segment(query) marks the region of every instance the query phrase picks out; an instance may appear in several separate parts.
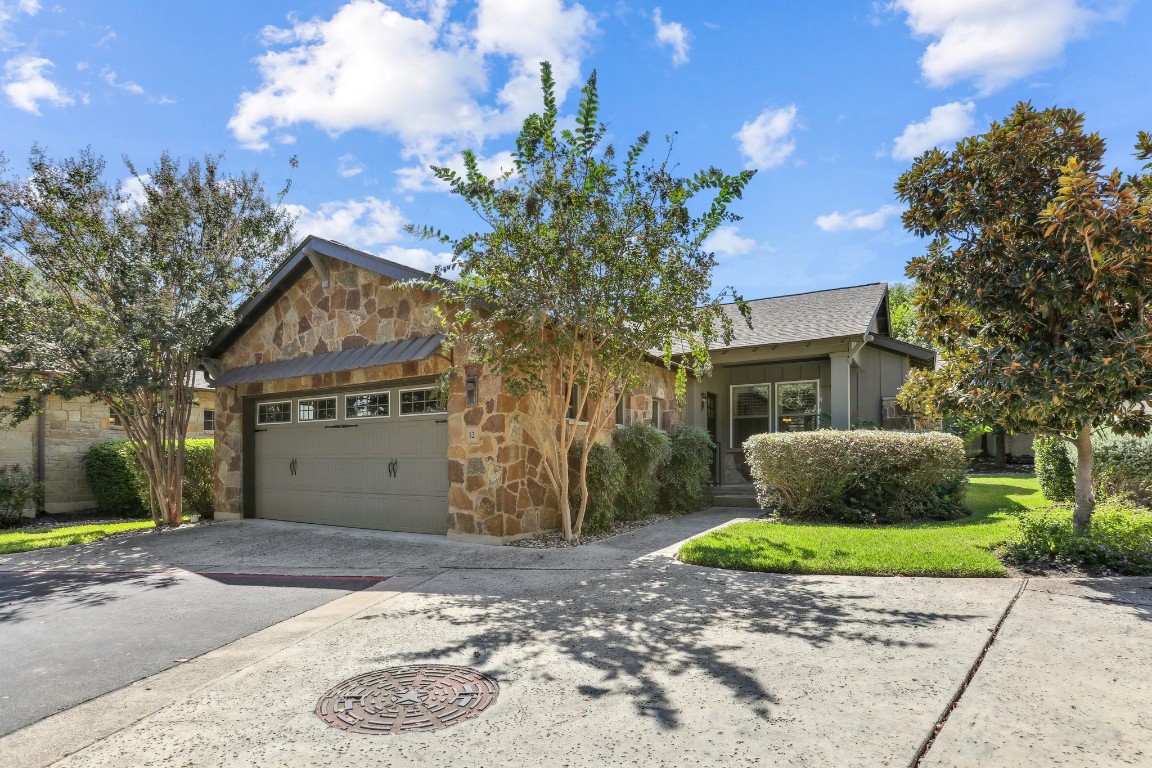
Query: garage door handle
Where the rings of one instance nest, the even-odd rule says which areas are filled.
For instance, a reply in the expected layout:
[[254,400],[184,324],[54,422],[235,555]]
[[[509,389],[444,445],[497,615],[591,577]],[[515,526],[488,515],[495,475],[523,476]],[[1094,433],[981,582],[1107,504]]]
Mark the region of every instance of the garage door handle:
[[398,476],[398,459],[394,459],[389,462],[388,467],[389,477],[394,478]]
[[297,473],[297,459],[291,459],[289,468],[291,476],[295,476]]

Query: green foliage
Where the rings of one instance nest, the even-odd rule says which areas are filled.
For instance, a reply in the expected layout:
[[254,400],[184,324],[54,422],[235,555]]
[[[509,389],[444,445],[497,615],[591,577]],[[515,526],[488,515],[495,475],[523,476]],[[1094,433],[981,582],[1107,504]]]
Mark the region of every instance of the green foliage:
[[890,330],[892,337],[913,344],[928,346],[919,333],[919,318],[914,302],[916,287],[915,282],[899,282],[890,285],[888,298],[891,323]]
[[1007,545],[1003,553],[1008,561],[1020,564],[1035,562],[1060,562],[1078,566],[1094,571],[1106,570],[1123,575],[1152,575],[1152,511],[1106,500],[1098,505],[1090,530],[1086,533],[1078,533],[1073,526],[1072,511],[1068,505],[1056,505],[1024,515],[1020,521],[1020,539]]
[[176,447],[186,432],[194,395],[189,383],[199,357],[220,328],[232,321],[236,298],[259,290],[272,262],[286,255],[292,243],[291,217],[278,199],[269,199],[257,174],[226,174],[220,156],[184,163],[164,153],[156,164],[140,173],[129,161],[130,185],[106,177],[104,161],[89,151],[57,162],[38,147],[32,149],[27,173],[11,174],[0,166],[0,323],[0,390],[22,394],[17,405],[0,413],[11,421],[29,417],[39,395],[54,394],[64,398],[93,397],[105,403],[124,425],[126,435],[145,457],[146,472],[166,523],[180,524],[181,496],[175,485],[181,458]]
[[[616,501],[625,485],[627,477],[626,467],[615,449],[610,445],[598,443],[589,448],[587,470],[588,502],[582,532],[590,534],[610,531],[617,516]],[[570,462],[574,467],[579,463],[583,446],[577,442],[570,451]],[[579,499],[579,488],[575,488],[574,498]]]
[[[84,458],[86,478],[96,498],[98,508],[101,512],[126,515],[147,515],[150,505],[147,478],[129,440],[111,440],[93,444],[89,447]],[[210,439],[191,439],[186,441],[185,463],[183,476],[182,503],[185,514],[199,514],[206,519],[212,518],[214,506],[214,441]]]
[[613,444],[625,466],[628,480],[616,500],[617,519],[632,520],[648,516],[656,511],[660,497],[659,468],[667,461],[671,451],[670,440],[666,433],[649,424],[635,423],[616,430],[613,435]]
[[139,469],[139,463],[128,440],[110,440],[92,444],[86,451],[83,461],[87,481],[95,496],[97,507],[101,512],[122,515],[146,515],[149,511],[148,491],[146,481]]
[[1035,465],[1037,477],[1045,497],[1054,502],[1067,502],[1073,500],[1075,489],[1075,481],[1073,465],[1069,457],[1067,442],[1059,438],[1039,436],[1034,440]]
[[28,505],[40,499],[43,492],[42,484],[38,482],[31,468],[22,465],[14,464],[0,467],[0,528],[10,527],[19,523]]
[[965,515],[962,505],[966,485],[964,449],[961,439],[944,433],[920,433],[824,430],[802,433],[777,433],[754,435],[743,444],[762,505],[774,508],[779,516],[856,522],[887,523],[918,519],[950,519]]
[[44,529],[18,530],[0,534],[0,555],[82,544],[92,543],[103,539],[110,535],[127,531],[146,529],[154,524],[150,521],[138,521],[72,526],[63,526]]
[[706,487],[709,480],[710,462],[715,446],[706,430],[695,427],[682,427],[671,436],[667,458],[659,467],[659,479],[664,509],[673,514],[685,514],[702,510],[707,504]]
[[1147,507],[1152,507],[1152,438],[1142,438],[1110,435],[1097,438],[1094,450],[1093,480],[1098,495],[1122,499]]
[[[567,481],[567,452],[579,435],[593,445],[598,435],[609,428],[618,396],[640,384],[649,371],[651,350],[663,351],[665,364],[676,371],[676,397],[683,399],[688,373],[701,374],[709,370],[708,344],[732,334],[732,322],[721,306],[735,292],[712,285],[717,258],[702,245],[721,224],[739,220],[730,210],[755,172],[729,175],[714,167],[681,177],[668,149],[648,158],[650,135],[643,134],[622,153],[604,142],[605,128],[599,121],[598,77],[593,72],[581,92],[575,128],[561,128],[552,69],[546,61],[541,66],[544,109],[524,120],[510,167],[495,179],[483,175],[475,152],[463,153],[464,175],[443,166],[433,172],[481,218],[486,228],[454,239],[431,227],[409,228],[411,234],[452,244],[453,258],[447,268],[459,273],[459,280],[439,286],[450,309],[445,313],[449,343],[466,351],[467,363],[479,363],[500,377],[511,395],[535,397],[541,419],[527,425],[540,445],[544,462],[555,472],[561,509],[569,509],[570,490],[579,480]],[[578,392],[577,413],[586,414],[587,427],[577,431],[567,425],[568,392]]]

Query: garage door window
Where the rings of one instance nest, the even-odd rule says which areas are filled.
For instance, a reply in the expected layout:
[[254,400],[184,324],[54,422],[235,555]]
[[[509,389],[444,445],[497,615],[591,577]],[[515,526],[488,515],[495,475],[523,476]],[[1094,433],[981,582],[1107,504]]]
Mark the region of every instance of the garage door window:
[[433,387],[424,389],[403,390],[399,393],[400,399],[400,416],[434,413],[442,413],[447,410],[439,391]]
[[337,398],[302,399],[298,401],[298,418],[299,422],[335,420],[337,416]]
[[390,410],[389,392],[377,392],[350,395],[346,395],[346,418],[351,419],[388,417]]
[[260,424],[267,424],[290,423],[292,419],[291,412],[292,401],[260,403],[257,408],[257,422]]

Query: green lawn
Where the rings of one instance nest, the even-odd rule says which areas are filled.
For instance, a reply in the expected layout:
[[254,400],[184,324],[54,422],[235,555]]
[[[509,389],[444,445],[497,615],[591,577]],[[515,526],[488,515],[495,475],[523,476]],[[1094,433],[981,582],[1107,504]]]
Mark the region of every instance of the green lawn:
[[786,573],[933,576],[1005,576],[1009,574],[990,548],[1014,536],[1018,526],[1016,514],[1044,503],[1035,477],[990,475],[972,477],[965,502],[973,514],[960,520],[887,526],[864,526],[766,522],[737,523],[684,544],[679,557],[688,563],[729,569]]
[[79,544],[86,544],[101,540],[112,534],[133,530],[153,528],[153,523],[150,519],[111,523],[70,526],[41,530],[0,532],[0,554],[7,554]]

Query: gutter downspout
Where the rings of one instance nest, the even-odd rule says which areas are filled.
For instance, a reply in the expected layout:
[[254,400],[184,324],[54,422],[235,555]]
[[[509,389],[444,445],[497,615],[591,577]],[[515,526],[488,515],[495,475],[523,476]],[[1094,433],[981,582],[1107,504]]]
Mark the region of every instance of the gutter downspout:
[[[37,480],[41,488],[45,489],[46,471],[46,442],[47,430],[46,397],[41,395],[39,401],[39,410],[37,420],[37,455],[36,468]],[[38,505],[37,513],[44,511],[46,504],[43,490]]]

